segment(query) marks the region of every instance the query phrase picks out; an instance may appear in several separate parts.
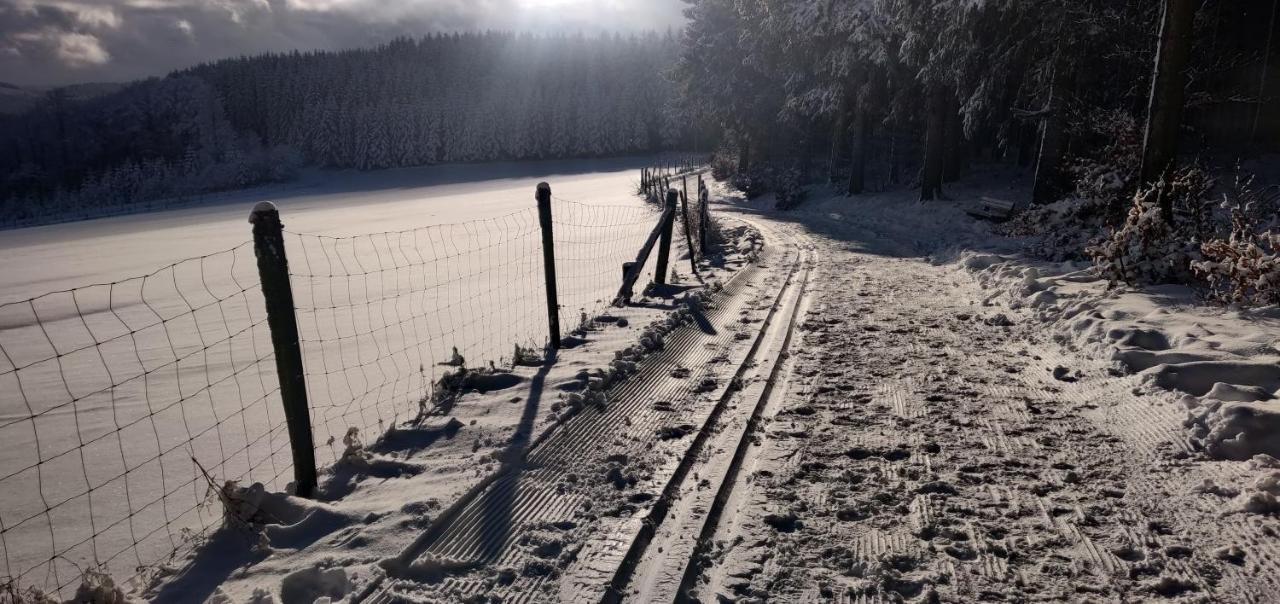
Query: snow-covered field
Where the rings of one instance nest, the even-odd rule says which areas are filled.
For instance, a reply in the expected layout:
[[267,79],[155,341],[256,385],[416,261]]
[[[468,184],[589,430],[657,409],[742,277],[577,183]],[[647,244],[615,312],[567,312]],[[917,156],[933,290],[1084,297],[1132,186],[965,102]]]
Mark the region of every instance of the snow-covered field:
[[20,300],[51,291],[114,280],[149,272],[167,263],[227,249],[250,239],[248,213],[256,201],[271,200],[280,208],[287,230],[336,236],[384,232],[493,217],[534,206],[534,188],[539,181],[548,181],[556,197],[593,204],[632,204],[640,168],[651,164],[651,157],[598,160],[569,160],[455,165],[362,172],[308,172],[296,183],[220,195],[212,199],[213,205],[0,232],[0,303]]
[[0,523],[3,527],[0,576],[19,577],[21,584],[50,588],[78,582],[81,569],[103,563],[116,577],[127,577],[192,538],[187,529],[201,530],[220,522],[220,510],[202,508],[208,487],[201,468],[215,481],[233,479],[283,491],[292,473],[250,235],[249,210],[258,201],[271,200],[280,208],[285,229],[320,463],[341,456],[349,427],[370,441],[393,423],[415,414],[456,347],[471,366],[511,359],[515,344],[540,347],[547,335],[535,190],[538,181],[550,182],[555,201],[562,330],[575,328],[582,314],[599,312],[618,285],[621,261],[632,258],[658,215],[634,196],[638,169],[651,158],[450,166],[365,173],[310,173],[295,185],[230,194],[211,205],[156,213],[0,232],[0,444]]

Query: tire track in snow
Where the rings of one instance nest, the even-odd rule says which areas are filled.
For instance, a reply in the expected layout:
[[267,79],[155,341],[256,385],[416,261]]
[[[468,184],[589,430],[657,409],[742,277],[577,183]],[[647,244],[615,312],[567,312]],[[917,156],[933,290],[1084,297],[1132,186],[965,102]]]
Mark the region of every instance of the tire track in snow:
[[[772,298],[780,280],[788,282],[795,271],[779,271],[795,264],[796,251],[785,245],[773,251],[768,246],[760,264],[740,272],[718,297],[706,316],[716,335],[709,336],[695,326],[680,327],[668,337],[666,349],[644,360],[637,375],[608,392],[609,402],[603,410],[589,407],[531,446],[525,460],[461,501],[400,556],[402,579],[379,587],[372,601],[394,601],[398,590],[411,597],[453,598],[483,593],[502,597],[504,601],[541,600],[550,597],[558,582],[581,581],[577,573],[600,574],[621,560],[602,560],[581,548],[592,541],[613,543],[605,552],[627,545],[626,535],[638,528],[623,517],[639,518],[644,509],[650,510],[662,500],[640,499],[662,489],[662,477],[680,467],[663,460],[687,458],[691,439],[681,436],[654,442],[654,434],[670,427],[674,419],[694,423],[716,412],[715,394],[730,392],[732,381],[723,376],[715,359],[728,359],[743,340],[739,335],[755,328],[753,316],[762,297]],[[601,481],[594,464],[605,462],[603,453],[623,459],[623,472],[644,465],[624,488],[591,491]],[[616,500],[623,504],[615,516],[596,508]],[[699,368],[686,379],[673,379],[672,373],[684,367]],[[703,378],[714,379],[715,390],[706,393]],[[557,532],[549,543],[536,543],[550,532]],[[657,411],[655,401],[665,401],[669,409]],[[751,359],[738,359],[740,371]],[[496,517],[490,510],[510,510]],[[550,543],[552,550],[539,551]]]

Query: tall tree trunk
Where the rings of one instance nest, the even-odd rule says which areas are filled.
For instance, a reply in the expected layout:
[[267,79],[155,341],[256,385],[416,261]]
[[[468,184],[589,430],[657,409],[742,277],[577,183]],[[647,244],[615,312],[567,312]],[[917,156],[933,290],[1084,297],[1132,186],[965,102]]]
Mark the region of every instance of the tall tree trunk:
[[749,170],[751,166],[751,142],[748,136],[742,134],[739,138],[739,150],[737,172],[740,174],[746,174]]
[[1267,103],[1266,90],[1274,39],[1276,30],[1277,16],[1280,11],[1280,0],[1273,0],[1269,21],[1268,34],[1263,53],[1263,58],[1260,73],[1257,101],[1250,131],[1249,141],[1251,145],[1256,143],[1263,108]]
[[843,148],[845,140],[845,135],[848,128],[848,101],[843,101],[834,121],[831,137],[831,144],[829,157],[828,174],[828,183],[835,183],[835,178],[836,168],[841,158],[841,152]]
[[848,182],[847,193],[851,195],[862,194],[865,189],[865,171],[866,145],[869,131],[868,104],[865,99],[859,99],[853,125],[850,164],[850,173]]
[[1046,117],[1041,124],[1041,142],[1036,163],[1036,169],[1031,200],[1033,204],[1042,204],[1054,202],[1063,192],[1062,183],[1061,162],[1064,144],[1063,120],[1059,114],[1053,114]]
[[1018,126],[1018,135],[1017,164],[1021,167],[1027,167],[1031,165],[1031,159],[1033,150],[1038,136],[1037,129],[1031,125],[1023,124]]
[[943,183],[955,182],[960,179],[965,151],[964,130],[958,103],[951,99],[946,115],[946,129],[945,154],[943,172]]
[[942,193],[941,189],[945,156],[946,124],[946,114],[949,107],[948,96],[942,87],[936,87],[928,94],[928,103],[925,138],[924,159],[920,172],[921,201],[931,200],[941,197]]
[[899,136],[896,130],[890,129],[888,136],[888,159],[889,169],[888,180],[889,184],[894,185],[901,184],[901,168],[900,163]]
[[[801,182],[809,182],[813,169],[813,156],[810,139],[806,137],[797,141],[795,146],[800,155],[799,169]],[[819,138],[816,132],[816,125],[809,129],[814,138]],[[797,133],[801,130],[797,128]]]
[[[1159,180],[1176,158],[1178,138],[1185,103],[1186,71],[1193,42],[1194,16],[1202,0],[1164,0],[1164,9],[1149,102],[1140,177],[1140,183],[1144,185]],[[1162,217],[1168,222],[1173,222],[1171,199],[1161,196]]]
[[1065,96],[1069,93],[1068,88],[1070,80],[1068,69],[1059,62],[1054,67],[1050,85],[1049,98],[1046,104],[1047,113],[1041,122],[1040,128],[1041,134],[1031,201],[1035,204],[1049,203],[1056,200],[1063,192],[1063,176],[1061,167],[1065,138],[1064,126]]

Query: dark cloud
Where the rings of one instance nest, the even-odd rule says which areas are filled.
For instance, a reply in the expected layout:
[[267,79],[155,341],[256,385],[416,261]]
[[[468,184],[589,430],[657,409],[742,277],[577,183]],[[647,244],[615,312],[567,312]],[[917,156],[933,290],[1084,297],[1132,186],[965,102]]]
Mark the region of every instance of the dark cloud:
[[661,30],[682,24],[682,0],[0,0],[0,80],[25,85],[47,85],[89,81],[120,81],[160,74],[207,60],[271,51],[353,48],[379,43],[397,36],[484,29],[543,32],[579,32]]

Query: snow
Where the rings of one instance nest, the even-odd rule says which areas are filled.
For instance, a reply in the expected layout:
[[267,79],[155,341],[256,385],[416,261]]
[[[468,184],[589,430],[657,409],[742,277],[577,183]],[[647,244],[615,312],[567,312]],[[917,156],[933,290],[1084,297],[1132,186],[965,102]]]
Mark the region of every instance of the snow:
[[[463,498],[489,485],[496,475],[524,465],[524,451],[559,428],[584,405],[607,405],[600,392],[631,373],[640,360],[662,348],[665,333],[694,319],[691,310],[745,263],[744,255],[758,251],[759,237],[746,229],[736,229],[745,243],[721,268],[705,265],[696,281],[675,260],[686,253],[677,242],[672,263],[685,276],[674,282],[684,293],[637,297],[634,305],[613,310],[565,340],[565,347],[552,362],[537,362],[479,376],[446,410],[397,426],[365,443],[352,433],[340,461],[323,471],[317,502],[310,502],[252,485],[239,491],[251,510],[260,508],[260,500],[273,510],[252,528],[261,535],[230,524],[213,533],[197,550],[157,578],[142,595],[155,600],[240,602],[272,597],[285,604],[367,591],[388,574],[398,581],[438,579],[446,570],[427,560],[401,559],[419,537]],[[556,558],[554,534],[528,547],[546,549],[542,558]],[[624,458],[613,458],[614,469],[638,470]]]
[[[537,344],[545,337],[545,325],[533,195],[537,182],[548,181],[556,198],[594,206],[627,206],[638,221],[592,232],[564,232],[577,238],[557,253],[567,258],[560,268],[565,330],[573,329],[581,306],[611,295],[620,268],[600,272],[599,261],[621,264],[653,226],[640,219],[656,213],[633,196],[639,168],[653,158],[440,166],[375,172],[312,172],[294,187],[250,190],[222,197],[207,205],[163,212],[7,231],[0,234],[0,290],[6,303],[93,283],[121,282],[1,308],[0,344],[10,356],[5,367],[25,367],[0,377],[0,438],[12,451],[0,463],[3,484],[0,513],[8,528],[2,574],[17,575],[41,566],[55,549],[71,548],[56,572],[23,575],[22,584],[48,588],[75,582],[79,570],[98,560],[121,582],[193,538],[184,531],[218,525],[220,513],[206,504],[206,483],[189,461],[193,455],[214,478],[265,483],[274,491],[284,491],[291,469],[260,296],[234,293],[257,282],[247,214],[254,204],[267,198],[279,207],[287,231],[339,237],[493,218],[521,210],[533,216],[533,230],[521,240],[533,251],[514,275],[490,270],[489,284],[536,282],[536,289],[515,292],[530,308],[514,308],[502,294],[466,301],[469,315],[453,310],[450,317],[491,316],[494,320],[470,323],[465,341],[433,341],[429,353],[445,361],[450,346],[460,346],[473,366],[510,357],[514,343]],[[320,460],[325,465],[342,455],[341,439],[350,427],[358,427],[360,439],[375,440],[386,426],[416,413],[417,403],[405,377],[391,378],[389,371],[410,366],[402,353],[370,365],[368,358],[405,348],[401,336],[350,337],[341,355],[312,340],[334,335],[300,315]],[[299,307],[398,299],[400,283],[365,282],[361,293],[302,289],[299,238],[287,236]],[[318,357],[346,368],[346,379],[397,379],[395,387],[376,390],[377,401],[332,388],[342,373],[325,373],[314,364]],[[396,466],[374,458],[359,473],[384,476],[421,469]],[[477,266],[450,265],[451,273],[432,273],[438,279],[484,268],[504,258],[476,255]],[[306,541],[309,524],[302,520],[296,535],[269,530],[279,540]],[[172,262],[206,255],[141,280],[126,280]],[[425,389],[424,367],[435,369],[425,354],[410,370]],[[387,327],[361,312],[358,318],[360,331]],[[606,248],[592,238],[605,236],[637,239]],[[421,288],[431,286],[429,272],[415,271],[411,283]],[[522,320],[534,327],[517,338],[505,331]],[[371,248],[355,260],[373,266]],[[430,426],[420,426],[416,437],[431,438]],[[463,250],[468,241],[460,236],[450,243]],[[405,311],[399,301],[381,312]],[[471,386],[498,390],[499,385],[478,383]],[[595,263],[574,261],[596,253]],[[95,527],[102,535],[87,542]],[[92,342],[104,342],[99,356]]]
[[[718,526],[696,589],[698,599],[814,600],[827,598],[974,601],[990,599],[1076,601],[1181,597],[1209,601],[1267,600],[1275,555],[1277,461],[1263,450],[1273,445],[1277,323],[1274,309],[1243,310],[1206,305],[1188,288],[1111,289],[1082,264],[1037,262],[1019,253],[1022,241],[997,237],[961,211],[982,195],[1008,196],[1009,178],[981,170],[976,178],[946,189],[953,202],[917,204],[907,190],[845,198],[815,189],[800,210],[766,217],[804,232],[819,250],[815,290],[788,385],[733,493],[736,502]],[[737,202],[759,213],[769,210],[771,198]]]
[[278,206],[287,229],[297,232],[338,236],[382,232],[500,216],[514,210],[534,207],[534,187],[540,180],[549,182],[556,197],[593,204],[632,204],[639,169],[653,162],[651,156],[615,159],[463,164],[371,171],[310,171],[288,187],[266,187],[212,197],[211,203],[175,210],[13,230],[0,231],[0,302],[20,300],[47,292],[142,274],[170,262],[227,249],[249,239],[248,212],[257,201],[270,200]]
[[1117,371],[1136,374],[1145,388],[1177,394],[1177,403],[1186,409],[1188,435],[1215,459],[1246,460],[1257,454],[1280,455],[1280,407],[1275,399],[1280,384],[1280,313],[1273,309],[1248,310],[1205,305],[1190,288],[1183,286],[1161,286],[1137,290],[1111,286],[1087,269],[1072,263],[1036,263],[1014,258],[971,253],[960,262],[989,293],[987,301],[1007,304],[1050,330],[1068,349],[1115,362]]
[[[674,286],[583,326],[551,364],[528,358],[516,367],[458,373],[461,393],[421,418],[384,432],[371,422],[337,434],[316,502],[293,498],[282,486],[246,478],[223,488],[232,517],[187,556],[153,572],[142,596],[158,600],[234,602],[360,600],[386,587],[402,596],[435,597],[444,577],[492,595],[528,581],[567,600],[594,598],[642,522],[698,422],[677,416],[655,430],[598,436],[572,468],[555,468],[557,493],[599,504],[599,509],[509,527],[511,556],[434,558],[417,545],[505,472],[526,471],[524,452],[572,427],[578,409],[607,404],[607,387],[632,376],[641,358],[662,349],[666,333],[695,317],[704,294],[765,247],[768,278],[752,281],[732,338],[746,348],[786,266],[768,266],[803,250],[813,259],[808,294],[793,294],[800,317],[791,351],[775,352],[779,321],[748,381],[729,386],[688,363],[668,367],[660,379],[705,381],[687,388],[691,399],[721,392],[762,393],[769,362],[782,364],[761,419],[709,544],[696,585],[699,597],[801,599],[832,597],[973,601],[982,598],[1067,600],[1174,597],[1265,601],[1268,577],[1280,572],[1273,540],[1280,511],[1280,369],[1280,314],[1275,310],[1208,306],[1188,287],[1113,288],[1083,263],[1034,261],[1021,253],[1023,241],[994,235],[992,226],[965,213],[983,198],[1016,199],[1026,195],[1025,179],[1008,169],[980,167],[974,177],[945,187],[949,200],[919,203],[913,190],[900,189],[848,198],[816,186],[796,212],[776,213],[770,196],[747,201],[720,183],[711,184],[721,221],[759,226],[734,230],[735,258],[697,289],[686,264],[673,258]],[[637,566],[644,594],[671,593],[689,559],[663,556],[663,546],[689,546],[718,490],[723,458],[753,405],[729,398],[725,417],[707,424],[713,435],[653,543]],[[634,173],[620,173],[600,181],[629,197]],[[645,408],[666,414],[688,402],[663,399]],[[391,199],[360,205],[395,214]]]

